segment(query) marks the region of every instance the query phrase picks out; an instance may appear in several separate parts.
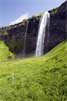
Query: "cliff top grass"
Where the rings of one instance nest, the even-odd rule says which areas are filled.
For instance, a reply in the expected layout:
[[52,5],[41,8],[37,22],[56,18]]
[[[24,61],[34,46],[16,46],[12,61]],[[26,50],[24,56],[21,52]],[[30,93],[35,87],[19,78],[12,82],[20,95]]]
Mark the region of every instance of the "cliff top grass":
[[22,60],[17,60],[9,62],[1,62],[0,65],[0,101],[67,101],[67,54],[67,50],[66,45],[67,47],[67,42],[63,42],[55,48],[44,56],[35,58],[36,57]]
[[58,8],[54,8],[51,12],[51,15],[55,15],[58,11]]

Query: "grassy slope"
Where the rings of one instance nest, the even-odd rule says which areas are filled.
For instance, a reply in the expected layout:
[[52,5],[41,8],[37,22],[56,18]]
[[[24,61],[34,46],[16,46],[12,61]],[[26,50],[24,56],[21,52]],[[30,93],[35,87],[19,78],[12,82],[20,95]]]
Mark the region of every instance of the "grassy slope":
[[9,58],[14,58],[14,56],[9,50],[7,46],[4,42],[5,41],[0,41],[0,62],[2,60],[11,59]]
[[67,52],[66,45],[67,47],[67,42],[63,42],[46,55],[42,57],[26,59],[24,60],[20,60],[9,62],[2,62],[0,65],[0,101],[67,101],[67,55],[66,57]]

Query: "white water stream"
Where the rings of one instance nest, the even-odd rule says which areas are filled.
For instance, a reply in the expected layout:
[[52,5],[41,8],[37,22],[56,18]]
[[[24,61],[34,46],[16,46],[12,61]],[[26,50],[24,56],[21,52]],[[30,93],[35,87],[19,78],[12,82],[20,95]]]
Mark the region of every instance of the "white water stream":
[[[36,49],[35,56],[39,56],[43,55],[44,49],[44,45],[45,43],[44,42],[46,34],[46,26],[49,27],[50,21],[50,16],[49,12],[45,12],[41,18],[40,20],[40,24],[39,29],[37,41],[36,45]],[[48,27],[48,29],[49,29],[49,28]],[[49,34],[49,31],[48,32]]]

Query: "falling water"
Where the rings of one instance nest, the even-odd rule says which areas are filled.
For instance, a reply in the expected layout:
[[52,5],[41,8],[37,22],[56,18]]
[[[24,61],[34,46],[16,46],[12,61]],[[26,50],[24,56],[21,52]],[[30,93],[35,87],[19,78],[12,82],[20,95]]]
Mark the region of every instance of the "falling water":
[[[36,51],[35,56],[39,56],[43,55],[44,49],[44,43],[46,32],[46,26],[50,27],[49,26],[50,20],[50,16],[49,12],[45,12],[41,18],[40,21],[40,23],[38,35],[36,46]],[[49,29],[49,28],[48,27],[48,29]]]
[[24,45],[23,49],[24,47],[23,51],[23,55],[25,58],[26,52],[26,45],[27,33],[28,28],[29,20],[27,20],[26,30],[25,31],[24,41]]

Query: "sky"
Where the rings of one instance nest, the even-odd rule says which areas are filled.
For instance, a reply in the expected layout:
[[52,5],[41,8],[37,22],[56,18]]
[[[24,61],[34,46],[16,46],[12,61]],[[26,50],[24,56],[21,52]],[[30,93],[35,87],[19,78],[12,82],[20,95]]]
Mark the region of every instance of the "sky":
[[29,17],[33,15],[38,14],[38,13],[47,11],[57,7],[62,4],[65,0],[0,0],[0,27],[9,25],[10,23],[19,18],[25,16],[23,15],[28,15]]

